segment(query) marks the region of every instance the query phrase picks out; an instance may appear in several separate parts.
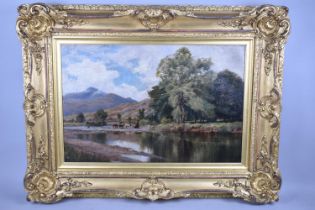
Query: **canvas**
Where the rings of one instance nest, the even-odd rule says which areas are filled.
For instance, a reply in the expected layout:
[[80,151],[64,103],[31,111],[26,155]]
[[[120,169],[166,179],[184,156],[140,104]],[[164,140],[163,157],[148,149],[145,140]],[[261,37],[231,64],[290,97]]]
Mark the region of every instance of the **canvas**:
[[62,46],[62,73],[65,156],[65,161],[72,162],[80,161],[85,162],[241,162],[241,156],[244,85],[245,46],[239,45],[105,45],[94,45],[66,44]]

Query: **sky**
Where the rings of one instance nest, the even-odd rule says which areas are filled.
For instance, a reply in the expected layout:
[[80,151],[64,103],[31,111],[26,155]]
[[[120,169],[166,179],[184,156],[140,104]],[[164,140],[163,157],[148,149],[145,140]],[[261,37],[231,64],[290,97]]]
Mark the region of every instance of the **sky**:
[[62,44],[61,49],[62,73],[63,95],[70,93],[83,91],[90,87],[94,87],[106,93],[114,93],[124,97],[130,97],[138,101],[148,98],[148,92],[153,86],[158,84],[159,79],[156,75],[156,70],[161,59],[167,56],[172,55],[181,47],[187,47],[195,58],[211,58],[214,65],[210,68],[216,72],[228,69],[236,73],[243,78],[245,63],[245,45],[149,45],[138,45],[100,44],[96,45],[84,44]]

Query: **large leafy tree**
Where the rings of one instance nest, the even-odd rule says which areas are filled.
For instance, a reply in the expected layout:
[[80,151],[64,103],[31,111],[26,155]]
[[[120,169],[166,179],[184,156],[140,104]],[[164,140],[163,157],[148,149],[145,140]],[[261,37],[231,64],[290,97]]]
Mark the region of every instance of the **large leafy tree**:
[[162,116],[166,114],[170,114],[175,122],[182,123],[188,119],[207,118],[214,115],[214,109],[210,101],[206,99],[211,97],[204,95],[208,92],[200,89],[205,85],[205,77],[209,79],[207,85],[208,85],[213,81],[214,75],[213,71],[210,69],[212,62],[210,58],[206,59],[194,59],[188,49],[184,47],[176,51],[176,53],[161,60],[157,70],[157,74],[161,79],[159,85],[154,87],[149,93],[149,94],[153,100],[152,107],[156,111],[157,119],[161,119]]
[[154,111],[150,118],[159,121],[164,118],[168,118],[178,123],[182,123],[188,120],[212,121],[218,118],[226,120],[241,120],[243,108],[243,80],[236,74],[228,70],[225,70],[217,74],[211,70],[212,62],[210,58],[194,59],[188,48],[183,47],[176,51],[174,55],[168,56],[161,60],[157,70],[157,75],[161,80],[159,84],[153,87],[149,94],[151,98],[151,107]]
[[212,92],[214,97],[215,109],[217,117],[226,120],[242,120],[243,108],[243,91],[244,87],[243,80],[235,73],[228,70],[226,70],[219,72],[213,83]]

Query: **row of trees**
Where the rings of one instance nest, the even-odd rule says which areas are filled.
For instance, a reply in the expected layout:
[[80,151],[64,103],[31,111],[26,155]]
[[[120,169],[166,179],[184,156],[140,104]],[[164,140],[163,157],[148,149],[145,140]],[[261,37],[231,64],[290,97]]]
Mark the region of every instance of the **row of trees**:
[[213,64],[210,58],[204,59],[205,58],[194,59],[188,48],[183,47],[176,51],[175,55],[166,57],[160,61],[157,71],[157,76],[161,79],[158,85],[154,86],[149,93],[151,100],[150,106],[153,111],[147,118],[159,122],[164,120],[173,121],[178,123],[182,123],[186,121],[198,121],[202,122],[209,121],[220,120],[231,121],[242,120],[243,102],[243,81],[238,75],[231,71],[227,70],[216,73],[210,68]]
[[[77,114],[75,121],[79,123],[86,123],[87,125],[96,126],[103,126],[107,124],[108,113],[103,110],[104,109],[98,109],[94,114],[92,119],[86,120],[84,113],[80,112],[82,113]],[[138,111],[138,115],[135,120],[129,116],[126,122],[123,122],[122,116],[119,112],[117,115],[117,123],[119,124],[123,124],[128,123],[131,127],[132,123],[135,127],[139,127],[139,123],[143,120],[145,119],[145,109],[139,109]]]
[[107,124],[106,120],[107,120],[108,115],[109,114],[102,109],[98,109],[94,114],[93,119],[86,121],[85,117],[83,113],[79,113],[76,118],[76,121],[81,123],[86,122],[87,125],[92,126],[103,126]]

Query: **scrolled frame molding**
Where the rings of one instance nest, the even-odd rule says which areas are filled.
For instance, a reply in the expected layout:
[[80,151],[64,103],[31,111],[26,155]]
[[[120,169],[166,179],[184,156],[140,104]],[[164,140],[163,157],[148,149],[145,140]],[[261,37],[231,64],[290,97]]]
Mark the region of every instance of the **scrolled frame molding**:
[[284,45],[286,43],[290,30],[290,22],[288,16],[288,8],[284,7],[278,7],[270,5],[265,5],[258,7],[247,13],[241,14],[236,18],[231,20],[221,22],[222,26],[237,28],[241,30],[250,27],[255,31],[256,37],[263,41],[262,51],[264,63],[261,68],[265,71],[266,80],[271,78],[272,83],[268,94],[261,96],[258,101],[257,110],[260,117],[268,121],[271,133],[268,138],[264,134],[260,142],[260,147],[257,152],[257,163],[256,168],[251,174],[248,181],[242,183],[237,180],[229,181],[224,183],[219,182],[215,185],[234,189],[232,194],[236,197],[240,197],[248,201],[260,203],[267,203],[278,200],[278,194],[281,184],[281,178],[278,166],[278,152],[280,133],[280,119],[281,105],[282,75],[283,67]]
[[[54,130],[49,128],[54,123],[53,96],[52,86],[53,84],[51,50],[51,40],[54,34],[78,33],[72,31],[76,29],[80,33],[96,33],[95,31],[89,32],[84,26],[99,20],[109,20],[116,18],[130,17],[142,25],[126,29],[131,32],[144,31],[149,33],[173,31],[183,26],[176,24],[177,19],[181,19],[201,21],[209,20],[209,26],[200,25],[208,28],[204,31],[211,33],[241,32],[252,33],[255,40],[255,58],[261,58],[261,62],[255,62],[256,82],[253,92],[253,118],[257,121],[252,129],[254,134],[250,153],[253,155],[252,165],[245,178],[232,178],[224,176],[220,179],[209,175],[208,194],[202,190],[180,191],[171,188],[172,182],[162,177],[148,176],[144,175],[144,179],[140,179],[140,185],[127,191],[109,190],[102,188],[102,195],[106,197],[124,197],[153,200],[162,199],[170,199],[180,197],[205,197],[216,195],[218,191],[227,195],[238,197],[250,202],[261,203],[268,203],[278,200],[278,193],[281,183],[281,178],[278,167],[278,156],[281,102],[281,94],[284,48],[290,29],[290,22],[288,18],[288,11],[286,7],[267,5],[255,7],[182,6],[159,6],[83,5],[58,5],[31,4],[18,7],[19,16],[16,25],[17,32],[22,42],[25,98],[24,107],[26,119],[26,132],[28,165],[24,181],[29,200],[36,202],[51,203],[61,200],[62,198],[79,196],[88,197],[92,195],[86,192],[93,192],[97,187],[93,179],[84,176],[76,178],[72,176],[66,177],[57,173],[55,158],[55,137]],[[199,29],[186,30],[197,34]],[[99,33],[106,32],[106,28],[100,28]],[[182,178],[187,177],[188,173],[183,172]],[[119,28],[116,33],[121,33]]]

